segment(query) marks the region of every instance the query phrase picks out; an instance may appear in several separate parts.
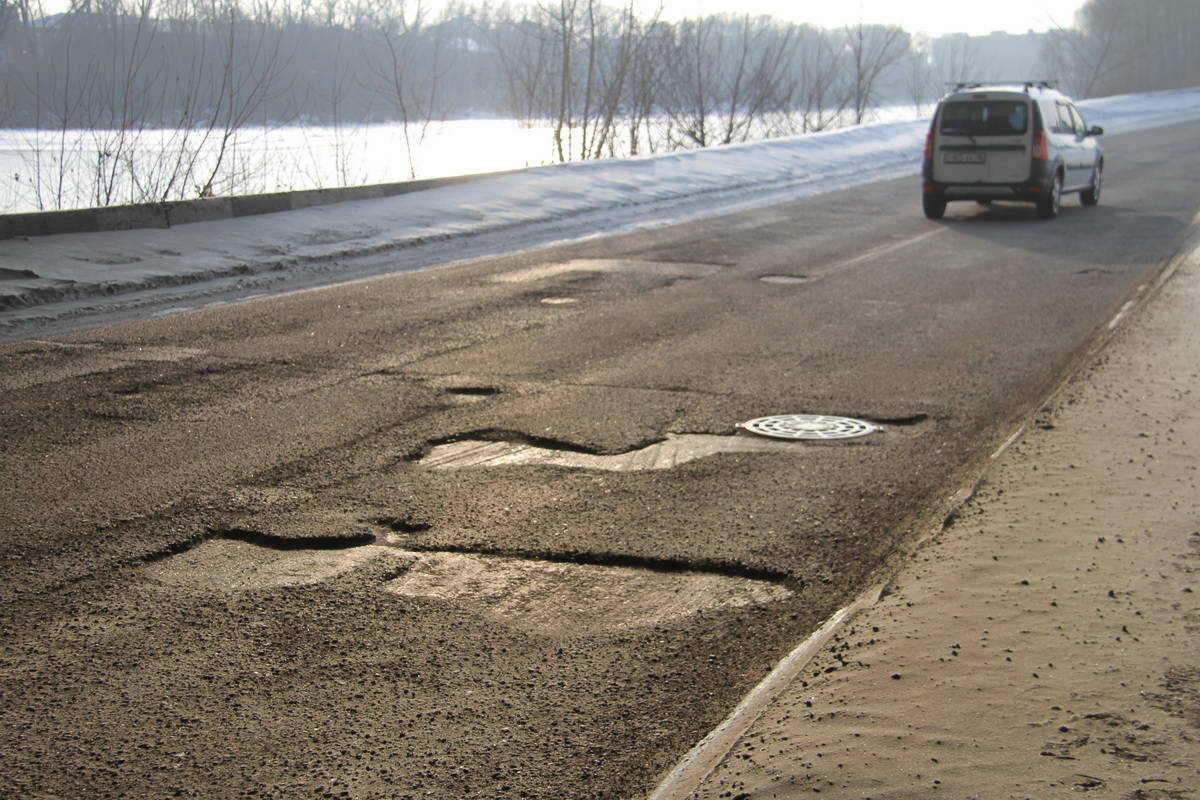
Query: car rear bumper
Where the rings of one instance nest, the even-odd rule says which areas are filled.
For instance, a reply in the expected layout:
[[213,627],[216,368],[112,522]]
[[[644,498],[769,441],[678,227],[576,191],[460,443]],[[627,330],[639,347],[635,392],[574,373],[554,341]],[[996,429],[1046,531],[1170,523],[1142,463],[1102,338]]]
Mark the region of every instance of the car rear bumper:
[[983,185],[925,184],[925,193],[943,196],[946,200],[997,200],[1036,201],[1046,193],[1047,189],[1039,185]]
[[1036,202],[1050,192],[1053,176],[1058,168],[1049,161],[1035,161],[1032,166],[1029,179],[1018,183],[950,183],[931,180],[932,169],[927,162],[923,171],[923,192],[928,195],[936,195],[947,200],[1006,200]]

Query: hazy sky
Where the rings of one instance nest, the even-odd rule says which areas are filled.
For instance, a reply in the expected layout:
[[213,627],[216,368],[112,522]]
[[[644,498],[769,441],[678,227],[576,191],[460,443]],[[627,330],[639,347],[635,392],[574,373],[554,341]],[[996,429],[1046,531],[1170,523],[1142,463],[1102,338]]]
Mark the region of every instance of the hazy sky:
[[[701,15],[723,13],[767,14],[796,22],[808,22],[822,27],[833,28],[859,21],[900,25],[911,33],[924,32],[935,36],[958,32],[980,35],[1000,30],[1017,33],[1071,25],[1076,12],[1087,0],[635,0],[647,15],[662,5],[664,18],[672,20]],[[47,14],[62,11],[68,7],[69,0],[41,0]],[[448,0],[418,0],[428,10],[437,14]],[[626,0],[601,0],[611,7],[622,7]],[[514,5],[534,5],[538,0],[509,0]],[[417,0],[407,0],[410,9],[417,4]]]
[[[935,35],[962,32],[978,35],[1000,30],[1016,33],[1047,29],[1057,24],[1066,27],[1072,24],[1075,11],[1084,4],[1083,0],[663,0],[665,18],[674,19],[689,16],[727,12],[767,14],[798,22],[808,22],[824,27],[835,27],[857,21],[897,24],[912,32],[923,32]],[[657,5],[658,0],[638,0],[648,8]]]

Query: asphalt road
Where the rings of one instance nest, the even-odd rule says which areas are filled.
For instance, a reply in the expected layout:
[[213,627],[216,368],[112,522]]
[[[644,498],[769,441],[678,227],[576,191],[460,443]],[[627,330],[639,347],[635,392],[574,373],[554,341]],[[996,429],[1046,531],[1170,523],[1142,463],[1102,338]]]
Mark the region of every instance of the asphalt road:
[[[1109,138],[1105,193],[1096,209],[1069,198],[1058,221],[1039,221],[1030,206],[951,205],[944,223],[921,217],[917,178],[887,182],[703,222],[438,270],[383,278],[0,348],[0,549],[3,643],[0,653],[0,792],[18,797],[640,798],[779,658],[945,513],[948,501],[1182,242],[1200,206],[1200,124]],[[839,414],[883,423],[886,430],[860,439],[718,454],[651,471],[578,469],[552,463],[582,454],[616,459],[676,434],[734,435],[736,422],[774,413]],[[476,439],[544,448],[542,463],[435,469],[439,445]]]

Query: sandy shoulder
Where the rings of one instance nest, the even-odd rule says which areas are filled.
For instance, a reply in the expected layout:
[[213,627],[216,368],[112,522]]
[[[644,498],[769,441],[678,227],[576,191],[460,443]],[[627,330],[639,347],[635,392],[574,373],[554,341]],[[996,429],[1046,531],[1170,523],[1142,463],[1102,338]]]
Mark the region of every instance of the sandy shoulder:
[[880,602],[854,619],[750,730],[694,796],[695,800],[804,797],[867,798],[1200,798],[1200,397],[1200,264],[1193,256],[1142,314],[990,470],[985,485],[951,527],[923,549]]

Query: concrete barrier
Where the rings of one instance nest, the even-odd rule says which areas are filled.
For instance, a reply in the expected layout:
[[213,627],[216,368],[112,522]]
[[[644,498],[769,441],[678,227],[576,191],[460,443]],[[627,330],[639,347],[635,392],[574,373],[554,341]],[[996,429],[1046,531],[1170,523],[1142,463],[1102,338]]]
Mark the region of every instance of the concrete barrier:
[[522,170],[508,171],[348,187],[152,203],[71,210],[0,215],[0,239],[146,228],[163,228],[190,223],[279,212],[335,203],[392,196],[514,173]]

